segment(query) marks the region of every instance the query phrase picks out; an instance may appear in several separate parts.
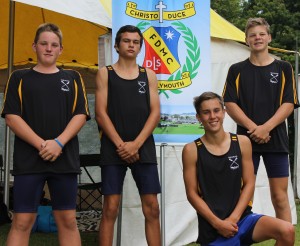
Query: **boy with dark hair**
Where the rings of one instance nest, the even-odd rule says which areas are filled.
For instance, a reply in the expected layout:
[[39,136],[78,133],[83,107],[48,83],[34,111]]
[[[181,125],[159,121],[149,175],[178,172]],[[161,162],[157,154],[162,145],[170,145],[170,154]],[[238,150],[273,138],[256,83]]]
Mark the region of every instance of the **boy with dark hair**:
[[160,106],[157,85],[156,75],[152,70],[141,67],[136,63],[136,58],[141,49],[143,39],[140,30],[135,26],[128,26],[121,27],[117,33],[115,48],[119,55],[119,59],[115,64],[101,68],[98,72],[96,82],[96,98],[95,103],[96,119],[101,130],[101,160],[102,192],[104,195],[103,213],[100,224],[99,237],[101,246],[111,246],[113,241],[114,223],[117,218],[124,179],[127,169],[130,168],[140,194],[145,221],[146,240],[149,246],[160,246],[159,206],[157,196],[160,190],[154,139],[152,133],[160,119]]

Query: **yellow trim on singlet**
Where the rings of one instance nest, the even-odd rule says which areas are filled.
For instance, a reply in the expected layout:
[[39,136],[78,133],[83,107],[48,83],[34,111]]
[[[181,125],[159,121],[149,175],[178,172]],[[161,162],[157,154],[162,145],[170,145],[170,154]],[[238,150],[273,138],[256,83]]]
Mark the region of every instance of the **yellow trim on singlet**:
[[[297,90],[296,85],[295,77],[293,76],[292,77],[292,83],[293,87],[294,99],[294,104],[297,104],[298,102]],[[292,76],[293,74],[294,76],[294,72],[292,67]]]
[[238,141],[238,139],[236,135],[231,135],[232,142],[233,141]]
[[201,146],[202,144],[203,143],[199,140],[195,142],[197,146]]
[[[201,193],[200,185],[197,178],[197,186],[198,192],[200,196],[200,198],[201,196],[202,198]],[[199,139],[200,140],[196,140],[195,143],[197,147],[201,146],[202,144],[201,140]],[[196,169],[198,169],[198,166],[196,161]],[[197,149],[197,154],[198,152],[198,147]],[[198,170],[195,172],[198,173]]]
[[[79,75],[80,81],[82,88],[84,98],[85,102],[85,109],[87,116],[91,115],[89,114],[88,103],[87,96],[84,83],[82,77],[80,73],[75,70],[71,69],[63,69],[66,70],[73,71]],[[76,108],[77,101],[78,95],[78,86],[75,79],[74,79],[73,83],[74,83],[75,92],[75,96],[73,104],[72,113],[74,113]]]
[[280,96],[280,100],[279,105],[282,105],[283,95],[286,81],[285,76],[283,70],[282,72],[282,82]]
[[[14,72],[10,74],[6,84],[5,89],[3,100],[2,108],[1,110],[1,114],[2,114],[6,100],[7,93],[9,86],[10,82],[11,82],[10,80],[13,73],[20,70],[28,70],[32,68],[24,68],[22,69],[18,69],[14,71]],[[18,93],[20,98],[21,106],[21,114],[22,112],[22,93],[20,85],[19,85],[18,89]],[[21,78],[20,84],[22,83],[22,79]]]
[[89,111],[88,104],[87,95],[84,83],[82,77],[80,73],[78,73],[80,77],[81,87],[82,85],[83,94],[85,101],[85,109],[88,116],[89,116]]
[[239,87],[240,77],[240,73],[239,73],[235,81],[237,94],[237,97],[239,97]]
[[21,113],[22,114],[23,105],[22,102],[22,85],[23,81],[21,78],[18,88],[18,92],[20,101]]
[[222,95],[223,99],[224,97],[227,86],[227,81],[226,80],[223,90]]
[[76,106],[77,102],[78,94],[78,86],[76,82],[76,80],[73,81],[74,85],[75,92],[74,93],[75,95],[73,104],[72,113],[76,112],[75,111]]

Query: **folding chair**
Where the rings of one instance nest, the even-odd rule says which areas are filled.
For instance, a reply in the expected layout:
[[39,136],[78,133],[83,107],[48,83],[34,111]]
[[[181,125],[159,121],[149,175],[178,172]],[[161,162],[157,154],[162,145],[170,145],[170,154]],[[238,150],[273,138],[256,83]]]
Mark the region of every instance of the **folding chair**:
[[[102,209],[102,195],[101,190],[102,182],[96,182],[92,176],[89,170],[89,167],[99,167],[99,177],[100,175],[100,154],[87,154],[85,155],[80,155],[80,164],[82,172],[83,173],[79,175],[78,190],[78,196],[77,209],[80,210],[93,210],[97,212],[99,214]],[[82,177],[80,176],[85,173],[89,179],[89,182],[84,181],[83,183],[82,181]]]

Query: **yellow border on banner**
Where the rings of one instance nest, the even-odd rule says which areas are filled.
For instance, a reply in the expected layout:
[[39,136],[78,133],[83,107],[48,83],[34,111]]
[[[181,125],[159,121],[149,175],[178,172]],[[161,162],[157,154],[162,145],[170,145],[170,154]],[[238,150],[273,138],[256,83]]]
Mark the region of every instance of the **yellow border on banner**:
[[[150,21],[159,20],[160,14],[159,16],[159,11],[148,11],[138,10],[137,8],[137,4],[133,2],[128,1],[126,4],[126,9],[125,13],[129,16],[137,19],[146,20]],[[164,11],[163,14],[163,20],[168,20],[170,21],[175,20],[179,20],[183,19],[188,18],[196,14],[196,13],[193,0],[184,4],[184,8],[183,10],[171,11]]]
[[158,89],[161,90],[170,90],[179,89],[190,86],[192,83],[192,81],[190,77],[190,73],[188,72],[183,72],[180,80],[166,81],[168,80],[159,80],[158,83]]

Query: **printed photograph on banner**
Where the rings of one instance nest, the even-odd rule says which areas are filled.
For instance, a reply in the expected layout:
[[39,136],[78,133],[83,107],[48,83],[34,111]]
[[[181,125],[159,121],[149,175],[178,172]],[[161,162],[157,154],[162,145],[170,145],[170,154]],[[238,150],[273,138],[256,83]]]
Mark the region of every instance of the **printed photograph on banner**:
[[[112,23],[113,27],[112,32],[114,38],[116,33],[121,26],[129,24],[137,26],[142,31],[144,39],[144,43],[137,60],[139,65],[152,69],[156,73],[158,81],[158,87],[161,105],[161,120],[154,132],[154,136],[156,143],[176,143],[180,144],[192,141],[204,133],[203,129],[195,117],[196,113],[193,106],[193,98],[205,91],[211,90],[210,73],[210,1],[154,0],[145,1],[141,0],[128,1],[122,0],[113,0],[113,13],[119,13],[112,16]],[[113,59],[115,63],[117,59],[117,53],[113,50]]]

